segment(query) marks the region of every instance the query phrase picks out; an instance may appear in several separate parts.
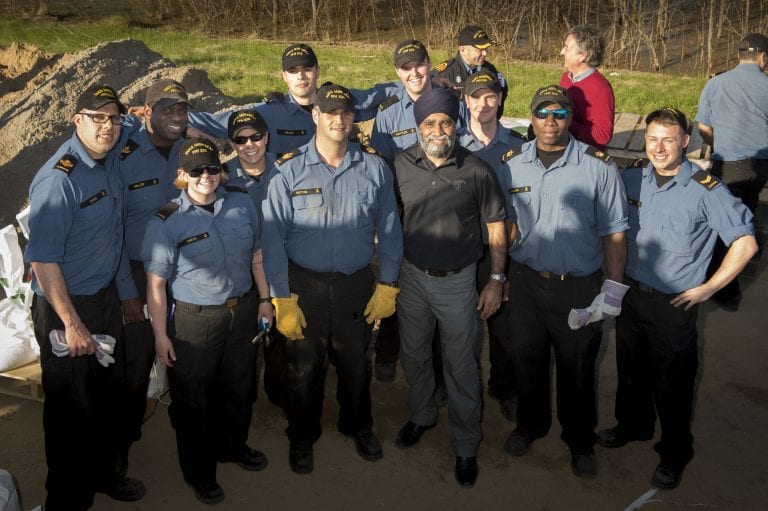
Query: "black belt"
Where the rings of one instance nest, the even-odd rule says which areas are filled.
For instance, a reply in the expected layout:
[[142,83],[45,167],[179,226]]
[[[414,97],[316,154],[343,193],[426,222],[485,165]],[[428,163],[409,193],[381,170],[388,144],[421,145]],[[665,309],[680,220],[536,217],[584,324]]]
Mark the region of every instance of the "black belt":
[[668,296],[674,296],[674,293],[665,293],[657,290],[630,277],[625,276],[625,282],[632,287],[643,293],[648,294],[652,294]]
[[228,298],[225,303],[216,305],[201,305],[175,300],[176,306],[194,312],[210,310],[233,309],[253,293],[253,289],[242,295]]
[[422,270],[427,276],[440,278],[459,273],[464,269],[462,267],[461,269],[447,270],[448,271],[440,270]]
[[519,265],[527,270],[536,274],[540,277],[549,280],[554,280],[563,281],[568,280],[574,278],[574,276],[569,274],[559,274],[547,271],[539,271],[532,268],[526,265]]

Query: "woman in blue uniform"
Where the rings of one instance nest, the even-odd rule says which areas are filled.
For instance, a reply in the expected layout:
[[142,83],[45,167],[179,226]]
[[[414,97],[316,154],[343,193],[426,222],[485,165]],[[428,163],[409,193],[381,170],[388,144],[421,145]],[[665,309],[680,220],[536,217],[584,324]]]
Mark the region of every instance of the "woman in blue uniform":
[[257,332],[260,317],[272,324],[273,311],[262,264],[261,227],[258,213],[244,188],[221,186],[224,179],[216,145],[205,139],[197,138],[185,142],[180,151],[180,168],[174,184],[182,190],[179,196],[161,208],[149,222],[142,248],[142,255],[148,280],[147,301],[153,329],[157,354],[168,369],[172,403],[168,411],[176,433],[179,461],[185,481],[192,486],[198,499],[208,504],[220,502],[225,494],[216,479],[217,462],[234,462],[248,470],[262,470],[267,464],[266,457],[246,444],[252,412],[251,390],[253,373],[256,369],[256,348],[252,341]]

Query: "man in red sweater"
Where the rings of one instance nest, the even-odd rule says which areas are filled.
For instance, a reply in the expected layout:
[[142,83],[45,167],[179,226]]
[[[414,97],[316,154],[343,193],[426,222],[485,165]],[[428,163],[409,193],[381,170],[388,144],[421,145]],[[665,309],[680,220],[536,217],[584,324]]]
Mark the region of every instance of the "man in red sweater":
[[560,53],[563,57],[565,70],[560,80],[560,85],[568,91],[573,107],[573,117],[570,129],[571,134],[578,140],[604,150],[613,135],[615,106],[613,90],[607,79],[596,69],[602,62],[604,50],[604,42],[597,32],[586,26],[577,26],[570,29],[566,36],[563,47]]

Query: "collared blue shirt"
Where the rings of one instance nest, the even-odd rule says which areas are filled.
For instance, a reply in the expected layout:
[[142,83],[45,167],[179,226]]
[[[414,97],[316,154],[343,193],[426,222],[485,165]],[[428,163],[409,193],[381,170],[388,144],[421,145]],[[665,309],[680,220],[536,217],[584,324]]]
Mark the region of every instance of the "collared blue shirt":
[[274,167],[276,156],[271,153],[265,153],[265,169],[258,180],[254,179],[243,170],[238,156],[227,162],[226,166],[229,173],[229,178],[228,185],[245,188],[260,214],[262,213],[263,207],[263,203],[266,199],[268,186],[270,180],[274,173]]
[[140,130],[128,139],[122,146],[116,162],[125,185],[127,215],[125,225],[126,246],[130,260],[141,261],[140,253],[147,222],[159,208],[178,195],[180,191],[173,186],[179,166],[179,148],[186,141],[180,137],[172,147],[167,158],[159,152],[151,140],[145,126],[142,126]]
[[[116,150],[109,152],[104,166],[94,160],[88,153],[77,136],[73,134],[39,170],[30,185],[30,240],[23,256],[26,262],[58,263],[70,295],[94,295],[115,279],[122,300],[138,297],[124,251],[123,225],[124,219],[124,200],[122,180],[113,163]],[[37,295],[44,295],[36,279],[33,275],[32,288]],[[116,147],[126,139],[121,136]]]
[[714,145],[711,159],[729,161],[734,161],[751,158],[768,159],[768,76],[763,73],[756,63],[742,63],[730,71],[714,77],[707,82],[700,97],[695,121],[714,128]]
[[225,303],[227,299],[244,294],[252,288],[252,257],[254,252],[260,248],[261,228],[259,216],[248,194],[237,191],[227,191],[222,185],[217,190],[213,213],[193,204],[185,191],[172,201],[180,206],[178,210],[166,216],[165,220],[156,215],[149,220],[141,254],[146,271],[167,280],[173,297],[178,300],[199,305],[217,305]]
[[509,129],[498,123],[496,133],[492,140],[486,145],[477,139],[468,126],[461,129],[457,134],[458,143],[468,149],[476,156],[486,162],[492,170],[497,171],[502,164],[502,156],[512,148],[518,153],[524,142],[521,138],[516,137],[511,134]]
[[370,145],[382,153],[391,162],[396,153],[418,142],[417,128],[413,113],[414,102],[403,86],[391,97],[398,98],[397,102],[387,105],[377,113],[372,130]]
[[265,229],[264,246],[265,268],[272,295],[278,297],[289,297],[288,260],[316,272],[339,272],[350,274],[370,264],[374,254],[374,235],[378,236],[378,254],[380,266],[380,280],[390,283],[397,280],[403,250],[402,231],[394,194],[392,173],[383,158],[363,151],[358,144],[350,143],[348,150],[338,168],[332,171],[320,158],[313,141],[298,150],[298,155],[276,165],[276,171],[269,185],[268,197],[264,210]]
[[500,168],[499,179],[505,196],[509,220],[517,224],[518,234],[508,251],[511,258],[536,270],[584,277],[598,271],[603,262],[602,237],[627,230],[627,203],[623,184],[615,165],[585,153],[589,147],[570,136],[570,141],[562,157],[546,169],[537,157],[536,140],[524,144],[520,155],[512,158]]
[[[258,103],[252,103],[236,109],[254,109],[265,119],[270,135],[268,151],[280,156],[306,144],[314,136],[316,127],[310,112],[297,103],[290,94],[287,93],[280,98]],[[355,101],[356,121],[372,119],[376,114],[378,104],[397,89],[397,84],[392,82],[376,85],[368,90],[349,89]],[[214,114],[202,112],[189,112],[189,121],[191,126],[210,135],[220,138],[227,138],[227,126],[229,117],[234,111],[228,110]]]
[[622,172],[629,203],[628,253],[625,273],[634,279],[664,293],[679,293],[697,286],[704,282],[716,239],[718,234],[727,246],[742,236],[754,234],[751,212],[710,174],[700,174],[706,181],[704,186],[692,176],[701,169],[685,159],[676,176],[659,189],[651,163],[644,168],[630,167]]

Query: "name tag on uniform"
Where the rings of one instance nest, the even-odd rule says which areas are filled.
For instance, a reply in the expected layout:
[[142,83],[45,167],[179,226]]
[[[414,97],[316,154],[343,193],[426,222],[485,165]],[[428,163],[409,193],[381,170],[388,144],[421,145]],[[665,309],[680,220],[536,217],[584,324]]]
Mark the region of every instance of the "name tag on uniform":
[[417,129],[413,128],[408,128],[410,129],[401,130],[390,133],[392,137],[398,137],[406,135],[411,133],[415,133]]
[[526,192],[530,192],[532,187],[528,186],[522,186],[524,187],[520,187],[512,188],[508,189],[508,193],[513,194]]
[[306,130],[295,130],[277,129],[276,131],[278,135],[293,136],[303,136],[307,134]]
[[322,194],[322,188],[309,188],[307,189],[300,189],[292,191],[291,196],[292,197],[310,195],[318,194]]
[[629,198],[628,197],[627,201],[629,205],[633,206],[638,207],[638,208],[642,206],[642,202],[641,201]]
[[157,178],[153,178],[147,180],[127,185],[130,192],[136,190],[143,188],[147,186],[158,185],[160,180]]
[[103,198],[107,196],[107,190],[103,189],[93,196],[87,199],[80,204],[80,209],[85,208],[94,204]]
[[201,240],[207,239],[209,236],[209,232],[203,232],[205,233],[198,234],[187,238],[177,244],[177,248],[181,248],[188,245]]

